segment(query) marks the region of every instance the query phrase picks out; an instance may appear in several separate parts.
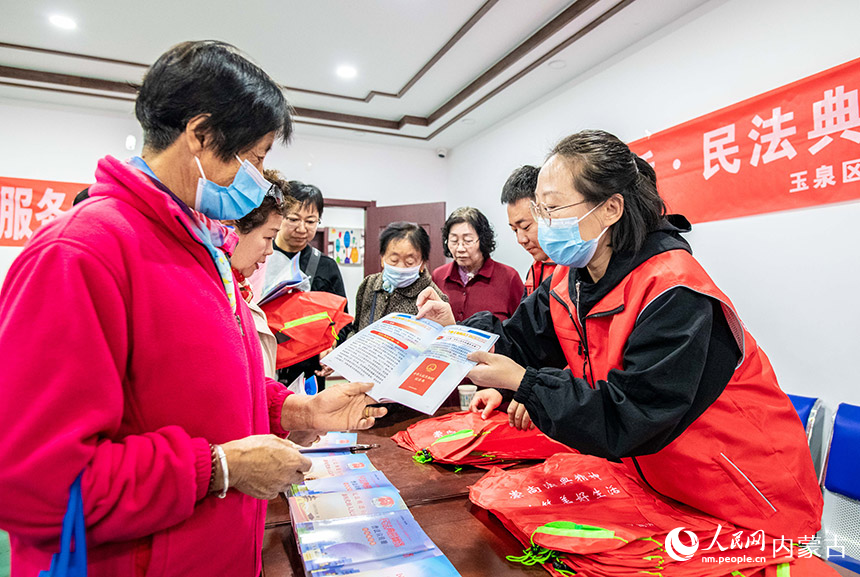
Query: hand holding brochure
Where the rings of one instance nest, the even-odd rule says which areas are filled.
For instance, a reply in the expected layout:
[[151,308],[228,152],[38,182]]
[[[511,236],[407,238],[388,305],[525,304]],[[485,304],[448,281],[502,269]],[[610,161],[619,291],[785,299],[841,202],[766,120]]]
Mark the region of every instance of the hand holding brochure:
[[321,361],[351,381],[370,382],[375,384],[369,395],[378,401],[394,401],[427,414],[433,414],[448,396],[476,364],[466,358],[468,354],[478,351],[489,351],[498,336],[484,331],[457,325],[445,327],[426,319],[419,320],[413,315],[393,312],[367,327],[330,353]]

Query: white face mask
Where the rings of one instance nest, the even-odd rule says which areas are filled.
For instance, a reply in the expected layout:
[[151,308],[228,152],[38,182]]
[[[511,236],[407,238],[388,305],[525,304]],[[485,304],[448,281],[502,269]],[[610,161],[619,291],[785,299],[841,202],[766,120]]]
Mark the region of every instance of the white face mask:
[[412,285],[418,278],[420,274],[421,265],[408,268],[402,268],[389,265],[386,264],[383,269],[383,289],[390,293],[397,288],[401,288]]

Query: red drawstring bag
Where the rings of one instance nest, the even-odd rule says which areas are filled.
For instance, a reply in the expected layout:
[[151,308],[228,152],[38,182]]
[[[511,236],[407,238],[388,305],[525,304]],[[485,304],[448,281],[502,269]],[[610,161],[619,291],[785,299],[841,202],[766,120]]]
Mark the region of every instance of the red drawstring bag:
[[344,312],[347,301],[345,297],[321,291],[294,291],[271,301],[261,306],[267,317],[268,325],[278,342],[277,351],[276,368],[291,366],[314,356],[334,346],[339,331],[352,321],[353,317]]
[[547,549],[580,553],[601,553],[621,548],[637,539],[652,538],[682,525],[692,531],[713,532],[720,521],[658,499],[630,474],[625,465],[586,455],[574,454],[559,454],[534,467],[512,471],[492,470],[470,488],[470,499],[477,505],[508,518],[526,535],[531,535],[540,527],[556,521],[568,521],[578,525],[603,529],[595,530],[545,532],[535,535],[534,542]]
[[[762,533],[758,542],[749,540],[754,531],[742,529],[654,493],[624,466],[591,456],[575,454],[558,454],[531,468],[508,471],[494,468],[471,488],[470,497],[474,503],[493,512],[526,548],[521,556],[507,559],[529,565],[540,564],[554,575],[570,575],[572,571],[591,577],[619,577],[637,574],[682,577],[716,577],[726,575],[774,575],[777,566],[784,567],[778,575],[833,575],[829,572],[813,573],[809,564],[776,549],[773,542]],[[682,530],[695,534],[698,545],[687,560],[681,561],[672,558],[665,548],[668,532]],[[735,533],[743,534],[743,540],[736,538]]]
[[484,467],[509,461],[529,459],[541,460],[557,453],[575,453],[575,450],[549,438],[536,429],[522,431],[509,426],[507,414],[495,410],[485,421],[479,413],[463,411],[423,420],[394,435],[392,439],[399,445],[417,453],[415,459],[421,462],[433,462]]

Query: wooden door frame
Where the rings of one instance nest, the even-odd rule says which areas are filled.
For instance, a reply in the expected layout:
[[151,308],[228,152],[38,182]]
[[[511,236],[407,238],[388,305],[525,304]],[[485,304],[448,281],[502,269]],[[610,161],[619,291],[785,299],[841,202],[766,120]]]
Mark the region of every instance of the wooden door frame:
[[[355,208],[363,209],[364,215],[365,246],[362,250],[366,247],[367,223],[367,209],[376,207],[376,201],[365,201],[345,199],[324,198],[324,207],[332,207]],[[323,231],[323,254],[327,254],[328,243],[329,239],[329,227],[325,227]],[[366,251],[362,258],[362,272],[366,273],[365,261],[366,263]]]

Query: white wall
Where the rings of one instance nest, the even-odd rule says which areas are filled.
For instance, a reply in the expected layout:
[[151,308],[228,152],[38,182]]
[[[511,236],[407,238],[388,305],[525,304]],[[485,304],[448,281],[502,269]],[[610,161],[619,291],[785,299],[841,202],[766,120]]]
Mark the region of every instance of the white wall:
[[[89,183],[93,181],[97,160],[108,154],[121,158],[140,153],[142,132],[132,114],[111,113],[33,104],[16,100],[0,100],[0,174],[9,177]],[[326,197],[357,200],[376,200],[379,205],[422,203],[432,200],[444,200],[447,165],[429,149],[340,141],[304,135],[300,124],[289,146],[277,145],[267,157],[266,166],[279,169],[286,177],[318,185]],[[353,209],[324,210],[323,226],[364,227],[362,211]],[[361,267],[343,266],[342,270],[352,311],[355,293],[363,277]],[[0,284],[14,259],[22,250],[17,247],[0,247]],[[136,136],[137,146],[133,152],[124,148],[128,134]]]
[[[630,141],[742,100],[860,56],[856,24],[860,19],[860,3],[855,0],[822,0],[812,3],[801,0],[713,1],[552,94],[526,112],[452,150],[449,159],[450,198],[482,208],[496,225],[499,239],[497,257],[524,272],[530,260],[505,227],[506,215],[498,200],[503,183],[512,169],[526,163],[539,163],[558,138],[585,128],[602,128]],[[852,362],[860,345],[860,257],[860,203],[856,202],[697,225],[689,237],[696,255],[737,306],[739,313],[773,362],[783,388],[789,392],[823,397],[833,408],[840,401],[860,404],[860,379]]]
[[[110,113],[96,114],[85,111],[27,104],[20,101],[0,101],[0,174],[7,177],[88,183],[93,182],[97,159],[109,154],[121,158],[140,152],[141,130],[134,117]],[[17,247],[0,247],[0,283],[14,259],[22,250]],[[128,134],[136,136],[138,144],[138,152],[130,152],[124,147]]]

